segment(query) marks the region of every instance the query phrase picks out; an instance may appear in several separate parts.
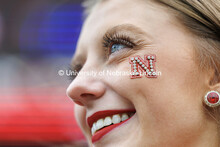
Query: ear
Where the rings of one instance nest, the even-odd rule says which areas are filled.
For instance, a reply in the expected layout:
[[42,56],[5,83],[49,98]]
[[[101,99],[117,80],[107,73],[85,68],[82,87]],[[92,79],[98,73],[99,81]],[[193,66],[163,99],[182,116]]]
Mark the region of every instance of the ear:
[[210,89],[213,90],[218,91],[220,94],[220,73],[218,71],[214,71],[216,72],[213,72],[212,77],[210,81]]
[[220,83],[216,83],[218,84],[213,85],[212,90],[214,90],[220,93]]

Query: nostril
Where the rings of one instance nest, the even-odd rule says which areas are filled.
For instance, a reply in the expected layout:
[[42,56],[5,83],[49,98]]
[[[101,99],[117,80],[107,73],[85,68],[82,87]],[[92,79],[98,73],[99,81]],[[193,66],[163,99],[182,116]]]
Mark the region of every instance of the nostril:
[[95,95],[93,94],[88,93],[84,93],[80,95],[82,96],[81,97],[85,98],[88,97],[95,97]]

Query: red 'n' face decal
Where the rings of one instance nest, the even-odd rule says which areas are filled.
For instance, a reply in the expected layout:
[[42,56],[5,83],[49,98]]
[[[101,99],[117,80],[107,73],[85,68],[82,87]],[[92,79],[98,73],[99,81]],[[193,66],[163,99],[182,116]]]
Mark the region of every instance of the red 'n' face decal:
[[143,73],[146,77],[151,78],[156,78],[157,76],[155,66],[156,59],[156,55],[145,55],[143,60],[140,56],[136,55],[138,56],[130,57],[130,61],[129,62],[131,65],[131,77],[132,79],[137,78],[141,78]]

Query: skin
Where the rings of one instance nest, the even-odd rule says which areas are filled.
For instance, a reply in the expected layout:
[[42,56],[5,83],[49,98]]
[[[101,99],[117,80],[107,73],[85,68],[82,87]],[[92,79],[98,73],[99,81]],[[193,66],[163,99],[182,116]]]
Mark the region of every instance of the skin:
[[[73,61],[74,64],[78,63],[83,64],[81,71],[87,72],[92,70],[98,72],[103,70],[116,71],[130,71],[129,57],[137,55],[143,56],[149,54],[155,54],[157,60],[155,69],[163,74],[154,79],[145,77],[131,80],[129,76],[84,76],[80,75],[75,78],[67,89],[67,95],[80,105],[75,105],[75,116],[90,145],[98,147],[110,147],[114,146],[127,147],[139,146],[156,147],[162,146],[165,147],[197,147],[218,146],[217,123],[206,114],[203,104],[203,98],[206,92],[214,88],[214,86],[209,84],[213,74],[202,72],[195,61],[195,52],[193,48],[193,35],[186,30],[165,8],[155,3],[138,0],[137,1],[129,0],[125,1],[111,0],[98,3],[86,20],[83,27],[78,43],[77,49]],[[86,118],[96,112],[104,110],[126,109],[135,108],[137,113],[126,123],[116,128],[94,144],[91,143],[91,134],[90,129],[86,123]],[[102,46],[103,35],[109,30],[121,24],[120,30],[124,28],[132,30],[131,32],[139,32],[134,28],[130,28],[130,26],[138,27],[144,33],[138,34],[127,33],[145,41],[138,49],[129,49],[129,47],[105,57],[105,53]]]

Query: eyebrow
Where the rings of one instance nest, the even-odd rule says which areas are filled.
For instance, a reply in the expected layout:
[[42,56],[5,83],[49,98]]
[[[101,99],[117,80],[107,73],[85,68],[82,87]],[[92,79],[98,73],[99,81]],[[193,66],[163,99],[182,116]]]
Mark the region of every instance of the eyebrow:
[[142,35],[146,36],[150,38],[152,38],[151,36],[142,29],[141,28],[136,26],[132,24],[123,24],[115,26],[110,29],[108,29],[106,33],[113,34],[117,32],[122,32],[120,31],[127,32],[130,34]]

